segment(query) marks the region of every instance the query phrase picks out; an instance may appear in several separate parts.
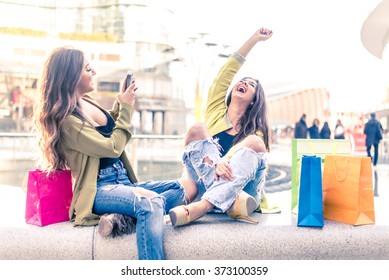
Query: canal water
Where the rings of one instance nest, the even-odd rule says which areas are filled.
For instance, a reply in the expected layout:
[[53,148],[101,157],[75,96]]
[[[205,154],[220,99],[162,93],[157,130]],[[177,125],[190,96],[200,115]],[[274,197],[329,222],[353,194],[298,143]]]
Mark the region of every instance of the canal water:
[[[182,173],[182,166],[181,162],[158,162],[138,161],[138,178],[140,181],[147,180],[161,180],[176,179],[180,177]],[[18,168],[13,170],[4,171],[0,171],[0,184],[15,186],[25,186],[27,178],[28,171],[35,169],[34,163],[31,161],[25,160],[21,160],[17,162]]]

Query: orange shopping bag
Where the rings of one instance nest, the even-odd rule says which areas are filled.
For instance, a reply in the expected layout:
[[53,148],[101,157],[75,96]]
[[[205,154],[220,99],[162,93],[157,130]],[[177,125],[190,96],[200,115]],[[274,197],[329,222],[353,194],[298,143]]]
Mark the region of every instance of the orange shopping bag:
[[325,158],[323,173],[323,206],[324,218],[326,219],[354,225],[375,224],[374,198],[373,189],[371,160],[369,157],[351,156],[345,156],[327,155]]

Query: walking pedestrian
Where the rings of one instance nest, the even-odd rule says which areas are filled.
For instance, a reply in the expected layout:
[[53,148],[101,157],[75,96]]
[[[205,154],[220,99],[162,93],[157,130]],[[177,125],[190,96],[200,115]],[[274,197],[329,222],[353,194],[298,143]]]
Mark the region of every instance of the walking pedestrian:
[[[383,129],[381,123],[377,120],[376,119],[376,114],[371,112],[370,117],[371,117],[369,121],[365,124],[364,131],[365,136],[366,134],[366,142],[367,156],[371,158],[372,160],[373,166],[376,166],[378,161],[379,149],[379,144],[382,139],[382,135]],[[372,156],[371,152],[371,148],[373,145],[374,151],[374,155]]]

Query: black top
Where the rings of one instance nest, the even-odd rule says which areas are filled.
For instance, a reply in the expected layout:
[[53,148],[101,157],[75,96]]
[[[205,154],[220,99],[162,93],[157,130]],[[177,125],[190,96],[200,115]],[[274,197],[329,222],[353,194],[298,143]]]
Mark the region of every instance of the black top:
[[[97,131],[105,137],[108,138],[110,137],[113,131],[114,125],[115,127],[115,122],[111,115],[106,111],[104,110],[102,110],[105,115],[106,115],[107,119],[107,124],[103,126],[97,126],[95,127]],[[120,158],[100,158],[100,169],[106,168],[107,167],[120,160],[118,159]]]
[[222,158],[227,152],[228,152],[233,145],[233,141],[235,137],[234,135],[231,135],[224,131],[221,132],[213,136],[213,139],[219,139],[219,142],[218,142],[221,147],[221,150],[220,150]]

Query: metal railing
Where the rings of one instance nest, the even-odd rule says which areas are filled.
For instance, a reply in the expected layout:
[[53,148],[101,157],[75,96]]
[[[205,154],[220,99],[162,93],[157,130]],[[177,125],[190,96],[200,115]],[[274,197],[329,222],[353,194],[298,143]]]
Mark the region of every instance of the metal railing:
[[[183,152],[184,144],[182,135],[133,135],[126,148],[135,172],[137,173],[140,179],[152,179],[157,180],[177,178],[182,171],[181,157]],[[0,134],[0,184],[23,184],[24,177],[28,170],[35,168],[35,160],[38,154],[37,145],[34,135],[31,133],[11,133],[5,132]]]
[[[178,158],[177,157],[183,149],[183,136],[173,135],[133,135],[126,148],[127,151],[132,155],[136,155],[136,157],[132,156],[133,159],[163,161],[171,161]],[[2,159],[17,160],[22,159],[31,160],[35,157],[37,150],[36,151],[37,145],[33,133],[16,133],[0,132],[0,151],[2,155]]]

